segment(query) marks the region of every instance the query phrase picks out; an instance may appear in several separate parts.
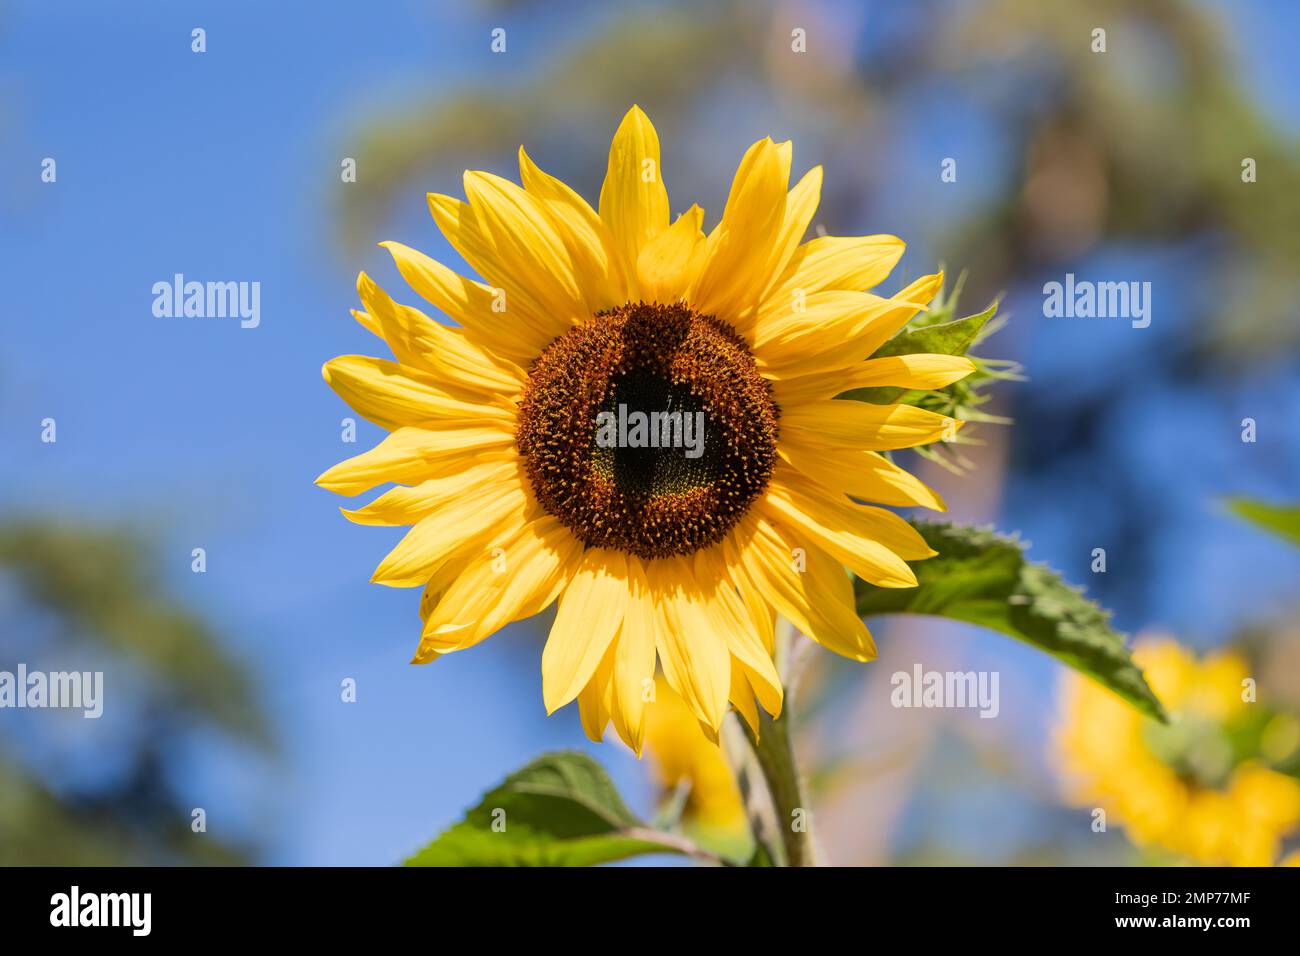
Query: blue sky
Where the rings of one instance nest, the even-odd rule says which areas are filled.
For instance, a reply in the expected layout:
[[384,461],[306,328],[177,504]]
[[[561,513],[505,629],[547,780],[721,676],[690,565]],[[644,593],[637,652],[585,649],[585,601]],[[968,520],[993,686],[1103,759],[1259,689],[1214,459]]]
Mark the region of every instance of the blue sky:
[[[335,237],[334,194],[349,135],[368,109],[487,73],[484,18],[413,2],[353,5],[156,2],[124,5],[29,3],[7,7],[0,22],[0,232],[8,291],[0,365],[0,506],[9,512],[40,512],[130,523],[160,535],[171,585],[212,619],[256,673],[288,759],[279,772],[215,745],[202,749],[182,784],[215,825],[269,832],[272,862],[386,864],[452,820],[489,785],[546,747],[587,746],[574,712],[544,720],[538,672],[542,623],[513,627],[471,652],[426,668],[405,666],[416,639],[418,593],[370,586],[369,573],[400,533],[350,525],[336,511],[342,500],[311,485],[320,470],[376,440],[379,432],[363,422],[357,447],[339,442],[340,420],[349,412],[319,378],[322,361],[377,345],[349,316],[358,268],[393,277],[381,249],[345,261]],[[1177,383],[1154,383],[1140,406],[1115,412],[1113,459],[1148,486],[1151,505],[1186,512],[1185,532],[1158,543],[1162,561],[1191,563],[1153,595],[1148,618],[1190,631],[1203,644],[1222,640],[1244,607],[1278,601],[1298,567],[1293,555],[1214,512],[1207,499],[1245,472],[1249,491],[1281,495],[1296,475],[1296,440],[1247,451],[1273,463],[1249,469],[1231,441],[1207,441],[1205,431],[1242,417],[1217,396],[1177,393]],[[262,325],[242,330],[234,320],[154,318],[150,287],[179,272],[196,279],[260,281]],[[1007,339],[1033,375],[1086,380],[1087,362],[1134,361],[1132,335],[1111,340],[1038,324]],[[1297,83],[1284,42],[1297,26],[1266,22],[1262,4],[1233,4],[1242,14],[1241,46],[1255,50],[1246,75],[1275,113],[1296,129]],[[1002,517],[1035,542],[1036,555],[1077,576],[1087,563],[1066,548],[1076,513],[1047,487],[1017,487],[1016,504]],[[1296,420],[1295,363],[1282,362],[1231,403],[1267,409],[1274,429]],[[580,25],[530,17],[512,32],[522,72]],[[594,748],[639,808],[650,808],[644,769],[617,746]],[[402,214],[387,235],[445,257],[448,251],[430,222]],[[1050,675],[1052,664],[1000,639],[988,652],[1012,667]],[[1150,264],[1169,291],[1196,260],[1170,253]],[[958,128],[972,153],[996,162],[997,150],[974,121]],[[1011,312],[1029,317],[1037,307],[1031,290],[1009,290]],[[58,421],[57,445],[39,443],[39,422],[49,416]],[[39,182],[40,160],[57,159],[58,183]],[[190,52],[190,29],[206,28],[208,53]],[[208,573],[188,571],[193,547],[207,550]],[[902,142],[923,144],[927,117],[919,116]],[[358,703],[340,702],[340,680],[358,681]],[[1188,456],[1193,466],[1170,469],[1174,455]],[[411,188],[410,202],[422,208],[422,188]],[[1051,681],[1039,681],[1045,708]],[[1159,348],[1156,332],[1140,348]],[[592,199],[595,182],[577,184]]]

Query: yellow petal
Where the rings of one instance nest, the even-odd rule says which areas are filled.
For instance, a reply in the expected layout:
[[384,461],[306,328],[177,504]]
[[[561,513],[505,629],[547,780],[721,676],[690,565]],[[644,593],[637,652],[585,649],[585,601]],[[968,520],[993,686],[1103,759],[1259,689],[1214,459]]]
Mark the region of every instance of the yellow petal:
[[759,716],[755,701],[755,695],[746,675],[744,668],[734,661],[731,672],[731,687],[729,693],[729,700],[757,738],[760,732]]
[[506,310],[511,303],[488,286],[462,276],[428,256],[400,243],[389,241],[379,244],[391,254],[404,280],[421,296],[460,325],[468,338],[493,355],[523,367],[527,366],[553,338],[543,321],[525,321],[518,309]]
[[476,422],[494,422],[510,429],[515,419],[515,410],[500,400],[473,389],[437,383],[429,376],[395,363],[367,356],[351,355],[334,358],[323,366],[323,377],[339,396],[367,420],[389,430],[404,426],[417,426],[448,418],[461,425]]
[[781,419],[782,434],[791,436],[805,445],[816,448],[826,446],[878,451],[912,447],[952,437],[965,423],[909,405],[880,405],[848,399],[808,402],[783,411]]
[[443,326],[416,309],[397,303],[379,286],[363,272],[358,276],[358,293],[369,314],[375,318],[380,334],[390,346],[401,364],[431,374],[437,381],[517,398],[525,376],[519,366],[497,360],[458,330]]
[[788,184],[792,162],[793,146],[792,141],[788,140],[775,144],[778,160],[783,180]]
[[577,566],[581,545],[566,528],[551,516],[543,516],[524,524],[512,538],[496,537],[477,550],[426,617],[419,654],[434,652],[442,654],[472,646],[511,622],[538,614],[554,601],[567,582],[572,569]]
[[637,269],[641,298],[649,302],[672,303],[679,300],[694,277],[705,242],[701,226],[704,211],[697,205],[693,205],[677,219],[673,225],[650,240],[641,251],[637,264]]
[[977,369],[973,361],[960,356],[920,354],[891,356],[868,360],[845,368],[788,378],[772,378],[773,396],[780,408],[791,408],[804,403],[826,400],[861,387],[888,386],[918,390],[925,390],[941,388],[968,375]]
[[765,709],[775,718],[781,712],[783,693],[781,681],[770,653],[765,647],[740,597],[724,573],[721,549],[705,549],[694,555],[696,579],[703,591],[707,609],[715,631],[725,639],[733,659],[732,668],[741,667],[745,670],[748,681]]
[[734,549],[728,548],[724,539],[723,546],[723,559],[727,569],[727,575],[738,591],[750,621],[766,652],[770,656],[774,655],[775,643],[775,611],[772,605],[766,600],[745,569]]
[[502,534],[506,525],[517,526],[527,515],[531,503],[520,474],[508,479],[465,490],[457,508],[440,510],[420,520],[383,559],[372,577],[372,582],[394,587],[413,587],[425,585],[435,569],[456,550],[485,544],[490,538]]
[[544,702],[548,714],[572,701],[591,679],[618,631],[628,602],[627,569],[625,555],[615,550],[591,548],[584,553],[578,568],[560,598],[557,614],[544,650],[542,661]]
[[898,516],[884,510],[854,504],[844,497],[842,504],[826,494],[811,488],[798,489],[774,480],[761,502],[763,513],[770,515],[785,527],[815,544],[866,581],[881,587],[914,587],[917,579],[904,558],[916,560],[934,555],[917,532]]
[[887,505],[902,507],[920,506],[943,512],[947,508],[939,495],[906,470],[875,452],[853,449],[810,446],[787,434],[782,436],[778,452],[779,456],[797,470],[829,491]]
[[[536,257],[530,253],[527,233],[512,238],[510,209],[494,212],[485,206],[481,209],[444,195],[430,193],[427,198],[432,216],[448,241],[483,278],[492,291],[492,306],[504,323],[509,318],[528,326],[534,335],[547,342],[564,333],[584,311],[580,299],[566,296],[559,285],[540,275]],[[557,237],[553,243],[563,248]]]
[[903,253],[906,244],[896,237],[887,234],[861,237],[817,237],[800,246],[791,258],[781,278],[765,292],[759,310],[760,319],[770,314],[788,311],[801,295],[806,297],[825,290],[842,290],[861,291],[874,287],[887,276]]
[[598,215],[582,197],[562,181],[547,174],[534,164],[521,146],[519,153],[522,181],[525,191],[539,201],[540,206],[567,249],[578,275],[588,308],[592,313],[622,304],[628,300],[626,281],[619,256],[610,232]]
[[[472,547],[459,549],[453,552],[439,565],[435,568],[422,593],[420,608],[421,619],[425,621],[449,587],[453,584],[476,554],[477,542]],[[442,656],[432,648],[426,649],[420,646],[409,663],[416,664],[427,664]]]
[[634,283],[640,252],[648,242],[669,226],[669,201],[662,175],[659,139],[650,120],[638,106],[633,106],[624,117],[612,141],[606,175],[599,198],[599,216],[613,237],[621,256],[623,273],[629,278],[628,298],[637,298],[640,294]]
[[802,241],[819,205],[821,188],[823,180],[823,170],[821,166],[815,166],[788,193],[783,221],[766,270],[769,276],[768,285],[775,283],[782,275]]
[[656,658],[654,622],[655,612],[645,571],[640,558],[628,558],[628,575],[629,593],[628,606],[618,638],[613,674],[613,704],[610,714],[621,739],[640,757],[643,748],[645,735],[646,690],[653,686]]
[[892,298],[883,298],[866,293],[830,291],[815,294],[800,303],[802,310],[792,309],[784,314],[769,312],[755,321],[756,354],[762,365],[783,382],[787,399],[819,393],[821,398],[837,394],[820,386],[833,377],[827,374],[855,368],[861,361],[868,358],[922,310],[942,285],[942,272],[917,281]]
[[755,305],[769,278],[763,273],[779,237],[780,226],[784,218],[788,176],[788,160],[769,138],[751,145],[737,171],[721,221],[708,239],[699,274],[688,293],[691,304],[701,312],[732,318]]
[[879,317],[865,329],[862,340],[859,344],[863,350],[862,354],[869,356],[904,327],[916,313],[915,305],[919,303],[927,306],[943,287],[945,273],[941,272],[920,277],[891,297],[891,301],[898,304],[898,308]]
[[385,482],[412,483],[461,469],[476,455],[510,448],[515,440],[512,428],[488,427],[441,428],[436,431],[413,427],[403,427],[392,432],[376,447],[333,466],[316,479],[317,485],[339,494],[356,495]]
[[591,677],[583,687],[577,697],[581,722],[585,732],[592,741],[599,742],[603,741],[604,729],[611,718],[613,673],[614,668],[615,644],[611,643]]
[[890,321],[892,316],[902,313],[901,325],[923,308],[922,303],[904,303],[863,292],[832,290],[811,295],[801,310],[793,310],[778,318],[756,321],[754,351],[761,367],[783,380],[803,376],[817,376],[851,366],[867,358],[876,348],[866,333],[877,323]]
[[504,267],[509,270],[512,279],[525,285],[539,301],[561,319],[583,320],[590,314],[574,263],[562,240],[550,223],[539,202],[519,186],[499,176],[479,171],[469,171],[464,174],[464,186],[468,200],[482,226],[491,239]]
[[936,554],[916,529],[898,514],[883,508],[855,503],[845,495],[828,492],[803,478],[785,465],[778,464],[769,486],[769,499],[782,502],[780,510],[794,510],[843,532],[879,542],[905,560],[920,560],[932,557]]
[[851,368],[842,382],[846,389],[886,386],[920,390],[941,388],[965,377],[976,370],[975,363],[965,356],[920,353],[870,359]]
[[669,683],[688,705],[706,730],[715,741],[725,713],[730,685],[730,657],[725,636],[715,632],[703,595],[696,583],[688,558],[663,558],[649,563],[647,570],[658,613],[656,641],[662,668]]
[[385,335],[384,331],[378,319],[363,310],[352,309],[351,313],[355,320],[374,335],[382,339]]
[[[775,285],[784,275],[789,262],[800,245],[818,208],[823,177],[823,168],[818,166],[811,169],[787,195],[784,218],[766,264],[763,269],[763,292],[759,297],[759,303],[765,301]],[[731,320],[733,327],[747,339],[753,341],[758,309],[747,309],[743,313],[735,314]]]
[[459,501],[466,488],[477,487],[484,483],[495,483],[518,473],[517,454],[511,449],[503,449],[494,453],[481,453],[466,463],[463,469],[423,481],[411,487],[399,486],[391,489],[369,504],[358,509],[341,511],[345,517],[356,524],[384,526],[402,526],[414,524],[443,506],[450,504],[459,506]]
[[876,650],[870,634],[856,612],[851,582],[842,565],[809,540],[789,535],[768,517],[752,512],[744,517],[724,543],[729,565],[741,568],[762,596],[803,633],[834,652],[858,661],[874,660]]

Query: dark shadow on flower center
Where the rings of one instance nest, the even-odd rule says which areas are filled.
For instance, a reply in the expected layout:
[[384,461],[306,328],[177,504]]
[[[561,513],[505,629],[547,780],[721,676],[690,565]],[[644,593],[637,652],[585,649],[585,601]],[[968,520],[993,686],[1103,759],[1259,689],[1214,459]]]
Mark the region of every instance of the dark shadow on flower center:
[[722,540],[766,486],[775,463],[778,409],[743,340],[727,324],[684,307],[635,303],[602,313],[555,340],[534,362],[520,410],[516,438],[534,492],[542,506],[589,546],[616,548],[648,559],[692,552]]
[[609,479],[624,493],[643,496],[684,493],[710,484],[723,474],[724,466],[721,444],[708,439],[719,430],[687,383],[673,383],[639,368],[613,378],[603,410],[613,425],[622,422],[622,441],[610,447],[602,447],[598,439],[592,443],[592,467],[596,473]]

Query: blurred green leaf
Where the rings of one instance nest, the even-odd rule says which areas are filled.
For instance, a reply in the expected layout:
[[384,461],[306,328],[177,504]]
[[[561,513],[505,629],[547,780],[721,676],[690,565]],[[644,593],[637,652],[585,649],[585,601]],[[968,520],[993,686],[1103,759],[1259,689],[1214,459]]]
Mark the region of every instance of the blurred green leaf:
[[0,828],[0,866],[130,866],[186,863],[196,865],[247,865],[254,860],[253,848],[191,831],[186,809],[178,807],[170,814],[158,813],[143,821],[135,818],[141,811],[142,793],[134,792],[136,814],[125,812],[113,795],[100,792],[87,794],[61,793],[46,786],[0,748]]
[[761,841],[757,841],[754,851],[746,864],[747,867],[773,867],[777,864],[775,864],[768,849]]
[[174,782],[184,776],[188,732],[222,729],[236,742],[275,749],[249,676],[201,616],[170,594],[150,544],[133,531],[56,519],[27,517],[0,522],[0,584],[9,600],[0,603],[0,631],[33,638],[28,649],[44,657],[75,653],[78,659],[131,674],[131,694],[114,735],[113,773],[70,785],[57,766],[29,759],[55,741],[34,730],[22,730],[21,746],[10,749],[0,731],[0,865],[228,865],[255,862],[259,847],[234,831],[197,833],[191,829],[191,804],[178,791]]
[[56,613],[68,625],[66,636],[71,640],[97,645],[108,653],[126,655],[141,665],[178,708],[216,722],[228,731],[263,746],[270,743],[266,725],[246,671],[228,656],[210,628],[201,618],[166,593],[145,542],[122,530],[78,527],[63,523],[32,520],[0,525],[0,570],[13,574],[27,599]]
[[949,524],[917,521],[914,525],[938,556],[911,564],[920,586],[909,589],[878,588],[855,579],[858,612],[865,617],[899,613],[928,614],[977,624],[1009,635],[1045,651],[1108,688],[1147,715],[1165,721],[1163,708],[1130,656],[1124,637],[1108,625],[1109,614],[1045,566],[1027,561],[1020,541],[985,530]]
[[599,763],[579,752],[557,752],[538,757],[488,793],[464,818],[406,861],[407,866],[585,866],[615,861],[644,853],[688,853],[689,841],[650,828],[629,810]]
[[1255,525],[1273,533],[1287,540],[1293,544],[1300,545],[1300,504],[1277,505],[1245,498],[1233,498],[1225,501],[1231,511]]
[[[664,169],[685,145],[674,133],[678,122],[705,89],[714,88],[734,68],[754,73],[753,45],[762,34],[758,11],[729,6],[715,10],[684,4],[651,9],[629,8],[610,18],[600,18],[596,28],[558,49],[521,83],[506,74],[497,82],[473,85],[399,103],[389,111],[365,115],[347,138],[364,176],[337,193],[342,242],[354,254],[375,241],[384,218],[401,202],[421,208],[430,174],[462,169],[467,165],[512,162],[521,143],[544,168],[580,189],[582,184],[599,184],[605,170],[610,137],[626,110],[636,103],[650,111],[665,147]],[[556,168],[547,156],[547,140],[554,144],[572,166]]]

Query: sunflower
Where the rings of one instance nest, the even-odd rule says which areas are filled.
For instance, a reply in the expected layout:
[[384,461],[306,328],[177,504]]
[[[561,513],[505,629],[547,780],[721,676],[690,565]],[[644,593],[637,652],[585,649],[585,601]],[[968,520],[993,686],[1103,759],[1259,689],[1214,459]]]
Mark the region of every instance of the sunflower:
[[1101,807],[1124,828],[1136,844],[1206,865],[1267,866],[1277,861],[1284,839],[1300,827],[1300,780],[1267,767],[1267,736],[1251,730],[1260,720],[1242,694],[1249,672],[1245,659],[1230,651],[1216,652],[1199,660],[1172,639],[1162,637],[1139,640],[1132,654],[1171,717],[1167,726],[1145,717],[1109,691],[1072,671],[1065,674],[1055,748],[1064,775],[1067,798],[1076,805]]
[[[905,520],[878,505],[944,507],[936,494],[880,453],[952,436],[960,422],[911,406],[835,399],[860,386],[938,389],[974,371],[968,358],[927,354],[868,358],[937,294],[943,275],[926,275],[890,298],[867,293],[890,273],[905,245],[889,235],[803,239],[818,205],[823,172],[815,167],[790,189],[791,144],[762,139],[745,152],[717,227],[703,232],[703,211],[695,205],[671,221],[656,132],[644,112],[633,106],[615,133],[597,210],[519,151],[522,186],[483,171],[464,174],[465,201],[430,193],[428,208],[444,236],[483,281],[466,278],[406,245],[383,243],[407,284],[460,327],[445,325],[393,299],[364,273],[359,277],[360,323],[388,343],[396,360],[344,355],[325,364],[324,378],[359,414],[390,432],[375,448],[328,469],[317,482],[331,491],[353,496],[390,481],[397,486],[345,516],[360,524],[413,526],[373,574],[378,584],[422,588],[423,631],[413,662],[423,663],[476,644],[502,627],[559,603],[542,658],[542,694],[548,714],[577,699],[585,730],[599,740],[608,724],[640,755],[645,733],[646,693],[659,669],[714,742],[729,703],[757,730],[759,707],[778,716],[784,692],[773,662],[774,616],[779,613],[824,647],[861,662],[875,657],[874,641],[855,612],[850,572],[880,587],[911,587],[917,582],[907,563],[934,554]],[[620,420],[619,443],[597,442],[598,421]],[[683,448],[682,432],[690,420],[702,423],[700,447]],[[647,415],[659,439],[644,435]]]

